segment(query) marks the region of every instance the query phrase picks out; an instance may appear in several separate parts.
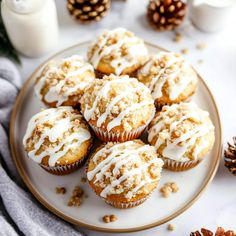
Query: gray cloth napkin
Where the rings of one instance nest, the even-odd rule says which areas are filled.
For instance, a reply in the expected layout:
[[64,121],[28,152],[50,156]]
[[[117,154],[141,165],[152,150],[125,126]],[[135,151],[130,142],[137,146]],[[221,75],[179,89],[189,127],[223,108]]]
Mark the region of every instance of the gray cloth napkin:
[[21,80],[17,69],[12,62],[7,59],[0,57],[0,158],[2,165],[0,163],[0,236],[13,236],[17,235],[38,236],[64,235],[73,236],[82,236],[83,234],[74,229],[73,226],[61,220],[39,205],[33,197],[25,188],[21,181],[11,157],[8,140],[8,132],[10,113],[21,85]]

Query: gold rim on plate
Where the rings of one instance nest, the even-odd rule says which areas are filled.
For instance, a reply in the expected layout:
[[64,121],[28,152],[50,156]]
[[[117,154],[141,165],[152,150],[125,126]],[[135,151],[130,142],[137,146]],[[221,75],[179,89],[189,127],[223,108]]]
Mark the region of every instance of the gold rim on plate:
[[[85,45],[89,43],[87,40],[86,42],[80,43],[56,53],[38,67],[24,84],[17,98],[14,106],[12,111],[10,123],[10,147],[13,159],[20,175],[27,187],[39,202],[43,205],[50,211],[61,218],[73,224],[93,230],[104,232],[116,233],[135,232],[140,231],[158,226],[167,222],[178,216],[192,206],[194,202],[198,200],[198,199],[210,183],[214,177],[218,168],[220,162],[222,151],[222,130],[220,118],[218,109],[216,103],[212,94],[210,90],[205,82],[197,72],[199,78],[208,92],[210,96],[213,103],[216,114],[219,127],[219,135],[220,145],[217,146],[217,156],[214,160],[211,170],[208,174],[208,176],[205,181],[200,190],[194,195],[190,201],[189,201],[182,207],[177,211],[171,215],[163,219],[153,223],[138,227],[117,229],[112,229],[101,227],[96,226],[89,224],[84,223],[69,216],[68,216],[61,211],[54,207],[49,204],[46,198],[43,197],[33,184],[30,179],[27,175],[25,170],[23,166],[20,161],[18,154],[17,146],[14,140],[14,127],[17,114],[18,108],[22,102],[22,99],[29,86],[31,81],[47,62],[56,57],[67,51],[80,46]],[[148,45],[156,48],[163,51],[168,51],[158,46],[150,43],[144,42]]]

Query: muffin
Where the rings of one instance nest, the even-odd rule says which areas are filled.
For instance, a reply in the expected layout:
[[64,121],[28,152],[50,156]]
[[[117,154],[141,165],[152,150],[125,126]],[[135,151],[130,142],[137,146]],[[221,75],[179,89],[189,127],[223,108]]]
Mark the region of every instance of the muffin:
[[105,77],[102,79],[97,79],[93,81],[84,94],[81,99],[81,111],[84,117],[94,131],[98,138],[105,142],[110,141],[115,141],[122,142],[137,138],[145,129],[155,115],[155,109],[154,102],[151,96],[150,90],[146,86],[139,82],[135,78],[131,78],[127,75],[120,76],[110,75]]
[[37,163],[47,171],[53,174],[60,175],[67,174],[79,168],[83,162],[92,144],[92,136],[86,123],[79,112],[70,107],[64,107],[52,108],[43,110],[32,117],[29,122],[25,135],[23,139],[23,144],[29,158]]
[[80,56],[75,55],[65,59],[61,59],[54,61],[49,62],[44,68],[41,74],[38,78],[35,85],[35,90],[36,94],[46,106],[52,107],[65,106],[72,106],[74,107],[78,105],[78,102],[84,92],[85,87],[94,80],[95,76],[93,67],[88,63],[83,60]]
[[155,101],[155,105],[160,108],[164,105],[170,105],[174,103],[179,103],[186,100],[195,93],[197,86],[198,77],[196,73],[191,66],[180,54],[169,52],[161,52],[157,54],[150,57],[146,64],[141,67],[137,72],[137,77],[139,81],[143,83],[151,90],[152,96]]
[[214,127],[209,117],[208,112],[204,111],[197,107],[197,105],[193,103],[181,103],[179,104],[174,104],[170,106],[164,106],[161,111],[157,113],[155,117],[150,124],[148,132],[148,142],[156,148],[157,153],[161,156],[164,161],[164,167],[170,170],[177,171],[181,171],[189,169],[197,165],[212,148],[215,140]]
[[129,208],[134,207],[144,202],[156,187],[157,187],[161,174],[163,163],[162,159],[158,158],[154,147],[145,144],[140,140],[134,140],[121,143],[116,143],[110,142],[99,147],[94,153],[89,160],[87,168],[87,176],[90,186],[98,196],[102,197],[105,201],[107,203],[117,208]]
[[143,40],[137,37],[132,33],[123,28],[117,28],[110,31],[106,31],[101,34],[98,38],[91,46],[88,51],[88,58],[89,62],[93,65],[96,70],[98,77],[102,77],[105,73],[107,75],[111,74],[122,75],[128,74],[129,75],[138,69],[146,60],[148,52]]

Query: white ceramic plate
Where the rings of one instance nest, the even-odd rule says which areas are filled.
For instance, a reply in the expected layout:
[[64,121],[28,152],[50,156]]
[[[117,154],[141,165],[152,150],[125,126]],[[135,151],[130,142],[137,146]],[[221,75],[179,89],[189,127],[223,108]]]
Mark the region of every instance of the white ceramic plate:
[[[197,94],[192,98],[201,108],[208,110],[216,129],[216,139],[214,147],[210,154],[206,157],[202,163],[192,170],[177,173],[164,170],[162,176],[159,186],[162,186],[165,182],[172,181],[176,182],[179,187],[179,192],[171,195],[169,198],[162,198],[158,188],[145,203],[132,209],[116,209],[108,205],[101,199],[97,197],[89,187],[87,183],[81,183],[81,177],[84,176],[84,168],[66,176],[55,176],[48,173],[32,161],[28,159],[22,144],[22,139],[29,120],[35,113],[39,112],[44,105],[34,96],[33,85],[43,66],[42,64],[24,85],[17,100],[12,114],[11,125],[11,147],[13,156],[19,172],[29,189],[40,202],[51,211],[66,220],[72,223],[96,230],[111,232],[128,232],[141,230],[157,226],[166,222],[180,214],[190,207],[197,199],[213,178],[215,174],[220,160],[222,139],[221,134],[221,126],[218,111],[214,99],[204,81],[199,76],[199,86]],[[73,189],[77,185],[82,186],[88,196],[80,207],[68,207],[67,202]],[[88,46],[88,42],[71,47],[57,54],[53,58],[67,57],[75,54],[86,55],[86,51]],[[107,214],[114,214],[118,217],[118,221],[108,224],[103,223],[102,217]],[[59,195],[55,193],[55,187],[64,186],[67,190],[66,195]],[[147,43],[150,53],[155,53],[163,49]]]

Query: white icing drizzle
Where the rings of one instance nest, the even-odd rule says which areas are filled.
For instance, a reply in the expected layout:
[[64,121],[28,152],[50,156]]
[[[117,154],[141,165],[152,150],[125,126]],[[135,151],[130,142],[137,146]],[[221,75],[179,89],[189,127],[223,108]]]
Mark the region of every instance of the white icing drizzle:
[[[61,107],[55,108],[47,109],[33,116],[29,122],[25,135],[23,139],[23,143],[26,148],[27,144],[27,140],[31,137],[33,132],[37,126],[43,126],[41,133],[38,140],[34,145],[34,149],[28,153],[29,158],[33,159],[35,162],[40,163],[44,157],[49,156],[48,162],[49,166],[55,166],[56,162],[63,156],[72,148],[78,147],[84,142],[90,139],[91,135],[89,131],[83,128],[79,128],[76,132],[72,132],[68,135],[64,136],[63,137],[64,133],[72,129],[75,125],[71,123],[72,120],[77,119],[82,119],[82,116],[79,114],[73,113],[73,109],[70,107]],[[53,147],[48,146],[46,150],[42,151],[41,153],[37,153],[47,138],[52,144],[53,143],[57,142],[57,145]],[[62,118],[65,111],[70,113],[66,118]],[[43,125],[47,122],[52,123],[52,127],[50,127]]]
[[[113,77],[113,80],[107,81],[104,85],[98,92],[91,108],[89,109],[87,105],[85,105],[84,116],[87,121],[89,121],[94,113],[100,100],[103,98],[106,98],[109,91],[111,89],[111,85],[115,84],[124,83],[136,82],[138,81],[134,78],[129,78],[129,76],[125,75],[126,76]],[[113,107],[124,98],[133,93],[143,90],[147,93],[151,93],[150,92],[146,86],[143,86],[140,82],[137,87],[130,87],[130,86],[120,94],[113,98],[106,108],[104,112],[100,115],[97,122],[97,126],[100,127],[104,123],[111,112]],[[130,112],[140,109],[144,106],[153,104],[153,101],[149,99],[150,100],[139,102],[140,103],[135,103],[125,109],[115,118],[114,118],[108,123],[107,128],[108,131],[112,130],[115,127],[119,126],[126,115],[130,114]]]
[[[155,157],[150,160],[146,163],[143,163],[139,155],[144,152],[150,153],[156,155],[154,148],[148,145],[144,145],[139,147],[132,146],[136,143],[133,141],[127,141],[129,142],[115,144],[111,147],[107,147],[107,145],[101,149],[93,156],[92,160],[97,166],[92,170],[87,173],[88,180],[91,181],[94,179],[94,183],[101,181],[106,177],[110,175],[106,174],[113,165],[114,167],[111,173],[113,177],[117,176],[120,172],[120,168],[126,166],[130,163],[138,163],[139,167],[134,169],[130,171],[126,170],[120,178],[114,180],[109,184],[103,188],[103,190],[100,194],[100,196],[105,198],[108,195],[114,193],[114,188],[123,182],[129,179],[131,183],[135,175],[141,176],[144,170],[145,172],[151,164],[154,164],[160,168],[159,170],[160,172],[163,162],[160,158]],[[132,198],[138,191],[140,189],[145,185],[149,183],[154,182],[158,180],[157,178],[153,179],[145,173],[145,180],[140,181],[133,189],[128,191],[126,195],[127,198]],[[97,164],[98,160],[103,154],[107,154],[107,158]]]
[[125,91],[121,94],[115,97],[110,103],[107,107],[105,111],[99,118],[97,122],[97,126],[99,127],[101,126],[103,122],[105,122],[112,109],[116,103],[117,103],[124,98],[130,94],[134,93],[140,90],[138,89],[140,88],[133,88],[127,91]]
[[[184,162],[190,160],[184,156],[189,147],[193,146],[198,138],[203,136],[214,130],[214,125],[210,122],[204,122],[205,118],[209,116],[208,112],[203,111],[198,108],[195,103],[182,103],[180,104],[175,104],[169,107],[167,107],[166,111],[162,111],[155,119],[154,117],[155,124],[150,127],[148,135],[148,141],[151,142],[156,136],[157,138],[155,145],[157,151],[163,143],[167,146],[162,150],[162,155],[167,158],[175,160]],[[201,122],[190,130],[185,133],[180,135],[180,137],[176,138],[172,138],[171,135],[173,131],[177,130],[177,128],[183,121],[193,118]],[[206,141],[195,145],[192,155],[193,159],[197,159],[200,152],[209,145]],[[167,114],[172,111],[177,112],[177,109],[182,107],[187,110],[187,114],[176,120],[175,116],[171,118]],[[166,130],[166,123],[170,124],[170,129]]]
[[[138,71],[138,77],[143,76],[149,76],[151,70],[154,66],[154,61],[162,61],[164,56],[169,58],[165,63],[165,67],[160,69],[157,74],[151,80],[151,81],[146,84],[152,92],[153,99],[157,99],[163,96],[162,91],[163,87],[168,80],[168,93],[170,99],[173,100],[177,99],[178,97],[184,90],[188,85],[188,84],[192,82],[197,83],[197,77],[193,70],[192,71],[191,65],[180,56],[177,57],[175,53],[161,52],[156,55],[151,57],[149,61]],[[171,73],[166,73],[167,69],[172,66],[176,66],[175,70],[170,72]],[[178,81],[174,80],[178,77],[179,79]],[[176,64],[180,64],[177,67]]]
[[[82,81],[78,82],[77,80],[81,75],[87,71],[89,71],[93,72],[94,70],[92,66],[84,61],[83,60],[80,56],[76,55],[75,55],[68,58],[60,60],[57,64],[55,61],[55,65],[50,65],[47,71],[44,76],[40,77],[38,81],[35,86],[35,91],[37,96],[38,96],[42,99],[41,91],[45,85],[46,81],[50,74],[54,74],[56,77],[56,73],[60,72],[60,67],[66,62],[70,63],[71,66],[77,68],[73,70],[71,70],[66,74],[64,79],[58,81],[58,83],[53,86],[52,85],[44,97],[45,101],[50,102],[48,103],[57,102],[55,106],[59,106],[64,103],[63,102],[67,101],[69,96],[73,95],[77,90],[83,90],[93,79],[94,78],[89,78],[87,77],[85,81]],[[70,86],[66,84],[67,80],[72,78],[75,78],[77,82],[72,86]]]
[[132,105],[124,110],[115,118],[108,124],[107,129],[109,131],[115,127],[119,126],[126,115],[130,114],[129,113],[138,109],[140,109],[144,106],[153,104],[153,101],[142,101],[144,102],[137,103]]
[[[100,61],[103,57],[111,54],[118,55],[118,56],[111,60],[111,66],[115,69],[115,73],[116,75],[120,75],[124,70],[125,69],[134,65],[138,62],[138,58],[141,56],[145,56],[148,54],[147,49],[144,44],[142,40],[134,36],[126,36],[125,33],[127,30],[123,28],[117,28],[115,29],[110,31],[106,31],[106,35],[104,34],[100,37],[101,41],[95,43],[98,47],[94,53],[91,57],[90,60],[94,67],[97,68]],[[124,36],[115,43],[116,44],[107,45],[107,42],[109,38],[113,36],[116,34]],[[123,45],[128,45],[128,52],[127,56],[121,56],[120,50]],[[94,47],[94,44],[91,46]]]

